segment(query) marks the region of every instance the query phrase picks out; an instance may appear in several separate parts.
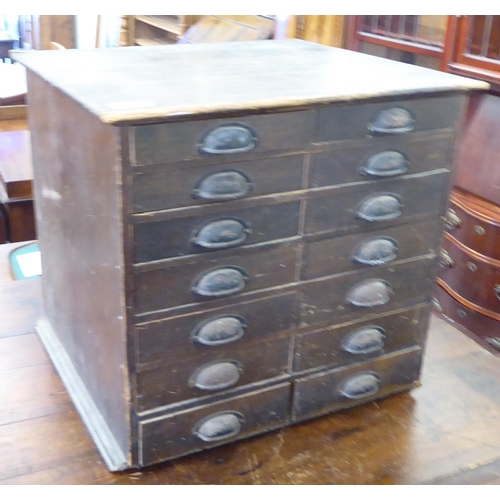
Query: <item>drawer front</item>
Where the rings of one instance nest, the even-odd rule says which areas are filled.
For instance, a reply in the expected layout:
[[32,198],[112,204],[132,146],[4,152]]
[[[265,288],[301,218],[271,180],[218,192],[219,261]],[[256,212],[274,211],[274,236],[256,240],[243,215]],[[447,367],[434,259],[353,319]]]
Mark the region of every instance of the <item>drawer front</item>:
[[320,323],[331,323],[350,318],[355,319],[370,314],[382,313],[392,310],[397,306],[421,303],[430,299],[435,276],[436,263],[434,258],[424,258],[412,261],[400,263],[379,269],[371,269],[305,284],[303,288],[303,306],[300,327]]
[[[482,255],[500,261],[500,215],[497,215],[496,220],[485,220],[484,217],[480,217],[480,213],[470,213],[462,208],[454,202],[452,198],[446,214],[446,229],[453,237],[467,247]],[[480,206],[476,208],[480,210]],[[471,208],[471,212],[475,209]]]
[[218,214],[205,215],[194,217],[173,219],[151,222],[137,223],[134,227],[134,240],[135,262],[145,262],[192,254],[209,252],[296,236],[297,236],[300,201],[295,202],[264,206],[240,210],[226,210]]
[[494,261],[486,262],[482,259],[477,258],[453,242],[446,238],[443,243],[443,250],[446,252],[440,260],[441,267],[438,276],[442,280],[457,294],[470,302],[478,306],[486,309],[500,316],[500,261]]
[[[437,310],[453,321],[465,328],[470,332],[488,342],[495,349],[500,350],[498,342],[500,339],[500,320],[493,319],[469,308],[459,302],[452,297],[440,286],[436,286],[435,297],[437,301]],[[495,338],[497,342],[490,343]]]
[[145,367],[157,366],[167,360],[189,359],[208,352],[214,355],[228,347],[234,348],[252,341],[269,338],[281,332],[288,331],[296,327],[299,314],[299,303],[296,292],[285,295],[258,300],[217,309],[205,310],[196,314],[180,316],[165,320],[136,325],[135,330],[136,359],[137,369],[141,370]]
[[332,190],[306,202],[305,227],[305,233],[314,233],[327,231],[340,232],[368,231],[387,226],[402,223],[418,217],[427,217],[441,213],[444,207],[448,190],[449,176],[449,171],[438,170],[432,173],[420,174],[410,177],[403,177],[397,179],[356,184]]
[[203,121],[145,125],[130,128],[130,162],[132,166],[151,165],[203,158],[211,162],[219,162],[219,158],[230,158],[232,162],[247,158],[251,154],[293,150],[298,151],[310,144],[316,115],[314,111],[295,112],[266,115],[258,115]]
[[368,268],[373,268],[391,264],[405,259],[428,254],[436,253],[440,240],[442,225],[441,221],[436,219],[367,233],[350,235],[322,240],[310,243],[306,246],[303,259],[302,279],[306,280]]
[[295,244],[285,244],[269,248],[253,247],[239,250],[237,254],[228,255],[216,254],[195,256],[170,262],[168,266],[154,266],[146,270],[137,272],[134,276],[136,314],[140,314],[189,304],[213,301],[215,307],[226,297],[293,282],[295,278],[295,265],[297,248]]
[[343,366],[364,361],[421,344],[426,330],[429,318],[430,306],[426,304],[417,307],[342,326],[337,325],[314,332],[296,335],[294,353],[293,372],[299,372],[322,366]]
[[385,179],[406,174],[413,174],[443,168],[449,168],[452,158],[454,136],[445,133],[435,138],[427,134],[423,136],[399,136],[387,138],[372,138],[364,139],[354,146],[342,147],[312,155],[308,187],[314,188],[323,186],[375,179]]
[[347,139],[363,138],[367,136],[382,137],[389,135],[401,135],[421,131],[455,127],[465,102],[465,97],[461,96],[430,98],[411,100],[393,101],[365,104],[336,106],[320,110],[318,140],[320,142],[326,142]]
[[177,165],[152,167],[145,171],[136,172],[133,178],[133,212],[142,212],[230,201],[236,199],[300,190],[302,182],[303,155],[291,155],[282,157],[229,164],[222,166],[220,164],[207,166]]
[[140,457],[140,465],[146,465],[173,458],[204,449],[216,446],[286,425],[289,420],[289,408],[291,397],[291,385],[286,383],[269,388],[256,391],[228,400],[167,416],[143,421],[139,423]]
[[297,421],[350,407],[408,389],[419,377],[422,354],[421,348],[416,347],[409,350],[381,357],[369,362],[356,364],[347,368],[340,368],[295,380],[293,401],[292,420]]
[[274,339],[267,339],[244,346],[226,346],[219,349],[215,352],[204,352],[196,358],[164,365],[157,368],[141,372],[136,374],[137,406],[139,411],[151,410],[155,408],[180,402],[224,393],[224,391],[256,382],[286,375],[288,362],[290,340],[287,336]]

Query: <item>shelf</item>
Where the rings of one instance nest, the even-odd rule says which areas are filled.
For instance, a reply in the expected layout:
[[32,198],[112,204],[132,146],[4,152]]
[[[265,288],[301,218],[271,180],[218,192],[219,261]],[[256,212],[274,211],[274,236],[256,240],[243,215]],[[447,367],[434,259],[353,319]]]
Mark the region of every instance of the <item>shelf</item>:
[[136,16],[136,20],[157,28],[164,30],[177,36],[182,36],[182,27],[177,23],[173,21],[166,19],[162,16]]

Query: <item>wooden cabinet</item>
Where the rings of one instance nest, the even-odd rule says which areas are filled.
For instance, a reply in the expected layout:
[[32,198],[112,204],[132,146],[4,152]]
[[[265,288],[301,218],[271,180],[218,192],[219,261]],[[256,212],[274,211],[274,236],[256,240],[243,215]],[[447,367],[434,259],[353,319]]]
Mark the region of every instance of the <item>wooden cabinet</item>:
[[[482,83],[298,40],[111,49],[93,52],[19,53],[16,58],[27,66],[38,222],[44,279],[45,316],[37,328],[108,466],[113,470],[149,465],[412,388],[418,382],[437,264],[437,256],[452,165],[452,147],[470,91],[486,89]],[[87,72],[89,56],[94,70]]]
[[171,44],[176,43],[185,33],[185,32],[203,16],[187,15],[143,15],[139,16],[128,16],[128,45],[145,46]]

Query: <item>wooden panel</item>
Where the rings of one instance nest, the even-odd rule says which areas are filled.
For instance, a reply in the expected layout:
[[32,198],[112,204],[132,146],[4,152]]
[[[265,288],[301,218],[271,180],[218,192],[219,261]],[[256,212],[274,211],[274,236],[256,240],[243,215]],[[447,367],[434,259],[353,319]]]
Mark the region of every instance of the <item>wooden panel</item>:
[[344,139],[364,138],[368,132],[367,126],[379,112],[395,107],[408,110],[414,119],[414,132],[452,127],[456,124],[466,100],[460,96],[454,96],[431,99],[399,101],[389,101],[377,103],[349,106],[338,106],[321,110],[318,137],[318,142],[325,142]]
[[[313,111],[306,111],[282,114],[251,116],[242,116],[235,119],[222,119],[206,121],[156,125],[146,125],[138,127],[131,127],[131,142],[130,163],[135,166],[177,162],[181,160],[201,158],[198,152],[198,145],[208,133],[221,126],[236,124],[242,124],[249,127],[255,132],[258,139],[252,152],[264,152],[294,150],[299,150],[311,142],[315,115]],[[235,153],[231,155],[231,161],[237,161],[244,158],[244,153]],[[217,155],[216,158],[225,155]]]
[[20,242],[33,240],[37,238],[33,200],[10,200],[5,203],[5,208],[8,215],[9,223],[9,242]]
[[174,318],[136,325],[135,330],[137,354],[136,359],[139,370],[163,363],[164,358],[169,357],[179,359],[186,359],[195,357],[204,352],[209,352],[215,355],[225,346],[219,345],[206,346],[192,341],[191,334],[200,326],[219,317],[234,315],[241,317],[245,324],[243,337],[229,345],[235,347],[253,340],[268,338],[282,332],[290,330],[297,324],[299,312],[299,303],[295,293],[290,293],[282,296],[267,298],[220,308],[215,310],[211,309],[188,315],[179,316]]
[[7,224],[8,218],[4,205],[0,205],[0,244],[4,244],[7,243],[8,237],[8,233]]
[[197,423],[213,414],[230,411],[234,411],[242,414],[245,420],[238,435],[239,438],[262,432],[283,425],[287,422],[291,388],[289,384],[282,384],[277,386],[248,394],[244,396],[205,406],[198,409],[178,413],[163,419],[154,419],[140,423],[141,453],[141,463],[144,465],[158,461],[186,454],[186,453],[227,443],[227,439],[214,443],[207,443],[194,436],[192,432]]
[[[304,292],[304,303],[301,321],[301,326],[311,325],[322,322],[327,322],[331,324],[345,318],[359,318],[370,313],[382,313],[394,309],[397,304],[416,304],[430,299],[435,273],[435,258],[424,258],[377,269],[367,269],[338,277],[306,283],[303,287]],[[370,307],[362,307],[349,304],[346,299],[350,289],[366,280],[381,280],[389,284],[391,289],[387,303]]]
[[[416,174],[412,176],[404,176],[396,179],[375,181],[350,185],[346,187],[341,186],[335,190],[318,193],[318,197],[306,201],[305,228],[305,233],[312,233],[330,231],[335,233],[373,230],[395,224],[407,222],[413,219],[432,216],[442,212],[444,207],[449,179],[449,172],[443,169],[430,173]],[[363,204],[369,197],[390,194],[400,199],[400,215],[390,221],[369,221],[361,219],[357,214]]]
[[[357,364],[346,368],[340,368],[295,380],[293,402],[292,419],[296,421],[361,404],[369,399],[384,397],[390,394],[410,388],[419,377],[422,351],[418,346],[409,350],[388,355],[369,362]],[[344,395],[341,391],[345,388],[345,384],[350,378],[367,372],[376,374],[380,381],[375,395],[353,399]],[[362,389],[364,384],[360,383]]]
[[[298,372],[322,366],[343,366],[364,361],[417,345],[421,344],[428,325],[429,315],[429,305],[421,305],[416,308],[408,309],[345,325],[337,325],[310,333],[296,335],[294,347],[294,360],[293,371]],[[350,352],[343,347],[346,340],[354,333],[366,327],[382,329],[384,337],[382,347],[372,352],[366,353],[360,353]]]
[[211,201],[200,198],[195,198],[192,193],[205,178],[213,174],[225,171],[236,171],[247,177],[251,182],[251,188],[247,196],[259,196],[268,194],[299,190],[301,188],[303,155],[292,155],[282,157],[235,163],[225,163],[223,167],[219,163],[209,166],[190,163],[165,167],[163,165],[140,170],[133,176],[133,212],[140,212],[189,206],[211,203]]
[[137,314],[211,300],[215,306],[224,299],[211,298],[193,294],[191,290],[193,283],[201,274],[221,267],[236,266],[244,270],[248,276],[242,293],[293,282],[295,274],[296,247],[293,243],[274,247],[260,246],[241,249],[236,253],[228,251],[173,260],[165,267],[156,266],[150,270],[138,272],[134,275],[135,287],[135,305]]
[[312,155],[308,186],[312,188],[373,179],[377,179],[377,176],[367,175],[361,168],[366,166],[370,157],[387,152],[397,152],[402,154],[408,162],[407,169],[399,174],[412,174],[442,168],[450,168],[455,137],[447,133],[439,135],[434,133],[422,135],[406,135],[388,138],[380,137],[366,139],[353,145],[340,147]]
[[121,220],[120,173],[117,130],[102,123],[71,99],[51,86],[38,76],[28,72],[28,85],[33,101],[30,105],[35,194],[43,272],[46,279],[44,290],[44,306],[46,315],[100,411],[104,420],[111,423],[116,440],[125,454],[128,450],[126,367],[125,319],[126,313],[123,291],[123,226]]
[[[377,239],[386,238],[393,240],[397,248],[396,258],[385,263],[379,261],[372,266],[391,265],[395,262],[409,258],[429,254],[436,253],[440,242],[442,225],[441,220],[432,220],[402,226],[330,239],[325,239],[307,244],[304,251],[301,277],[305,280],[318,278],[329,275],[369,268],[368,264],[353,261],[353,254],[364,244]],[[377,260],[373,254],[372,259]]]
[[[138,224],[134,226],[135,255],[134,262],[144,262],[199,253],[213,253],[225,248],[209,248],[193,242],[201,230],[208,225],[224,220],[228,221],[236,219],[236,223],[247,232],[237,233],[228,229],[221,229],[218,233],[224,232],[218,237],[212,236],[213,241],[228,240],[229,236],[223,237],[228,234],[239,241],[245,239],[236,245],[228,244],[228,248],[238,246],[249,245],[296,236],[298,231],[299,207],[301,202],[297,202],[278,204],[239,210],[233,210],[229,207],[217,214],[185,218]],[[211,240],[205,243],[210,245]]]
[[[235,388],[240,388],[249,384],[286,375],[288,362],[290,341],[288,336],[263,339],[249,345],[237,346],[233,345],[220,348],[216,353],[208,352],[200,353],[196,358],[185,360],[176,360],[165,356],[163,366],[136,374],[137,406],[138,411],[152,410],[157,407],[180,403],[184,404],[194,399],[215,396],[221,396]],[[215,390],[204,390],[190,386],[190,380],[196,376],[196,372],[211,363],[222,362],[235,361],[239,366],[240,373],[237,381],[227,388]],[[222,383],[224,379],[220,375],[217,380]]]
[[61,44],[67,49],[76,48],[76,16],[72,15],[40,15],[40,36],[41,46],[36,48],[44,50],[50,49],[50,42],[55,42]]

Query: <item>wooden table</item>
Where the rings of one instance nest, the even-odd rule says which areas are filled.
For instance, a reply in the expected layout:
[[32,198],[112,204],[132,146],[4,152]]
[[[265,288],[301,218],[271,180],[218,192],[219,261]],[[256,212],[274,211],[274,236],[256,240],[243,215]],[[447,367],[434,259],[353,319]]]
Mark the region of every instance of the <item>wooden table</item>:
[[14,130],[4,131],[0,129],[0,201],[5,209],[6,217],[9,222],[9,241],[16,242],[30,240],[36,238],[32,185],[33,173],[31,150],[31,138],[29,130]]
[[16,105],[25,103],[27,91],[26,74],[25,68],[19,64],[4,64],[0,64],[0,106]]
[[421,386],[412,391],[260,436],[138,471],[111,474],[105,466],[37,336],[34,332],[34,322],[41,313],[41,279],[12,282],[7,267],[8,253],[21,244],[0,246],[0,310],[2,319],[0,335],[0,484],[416,484],[500,484],[500,359],[483,349],[452,326],[434,315],[432,321]]

